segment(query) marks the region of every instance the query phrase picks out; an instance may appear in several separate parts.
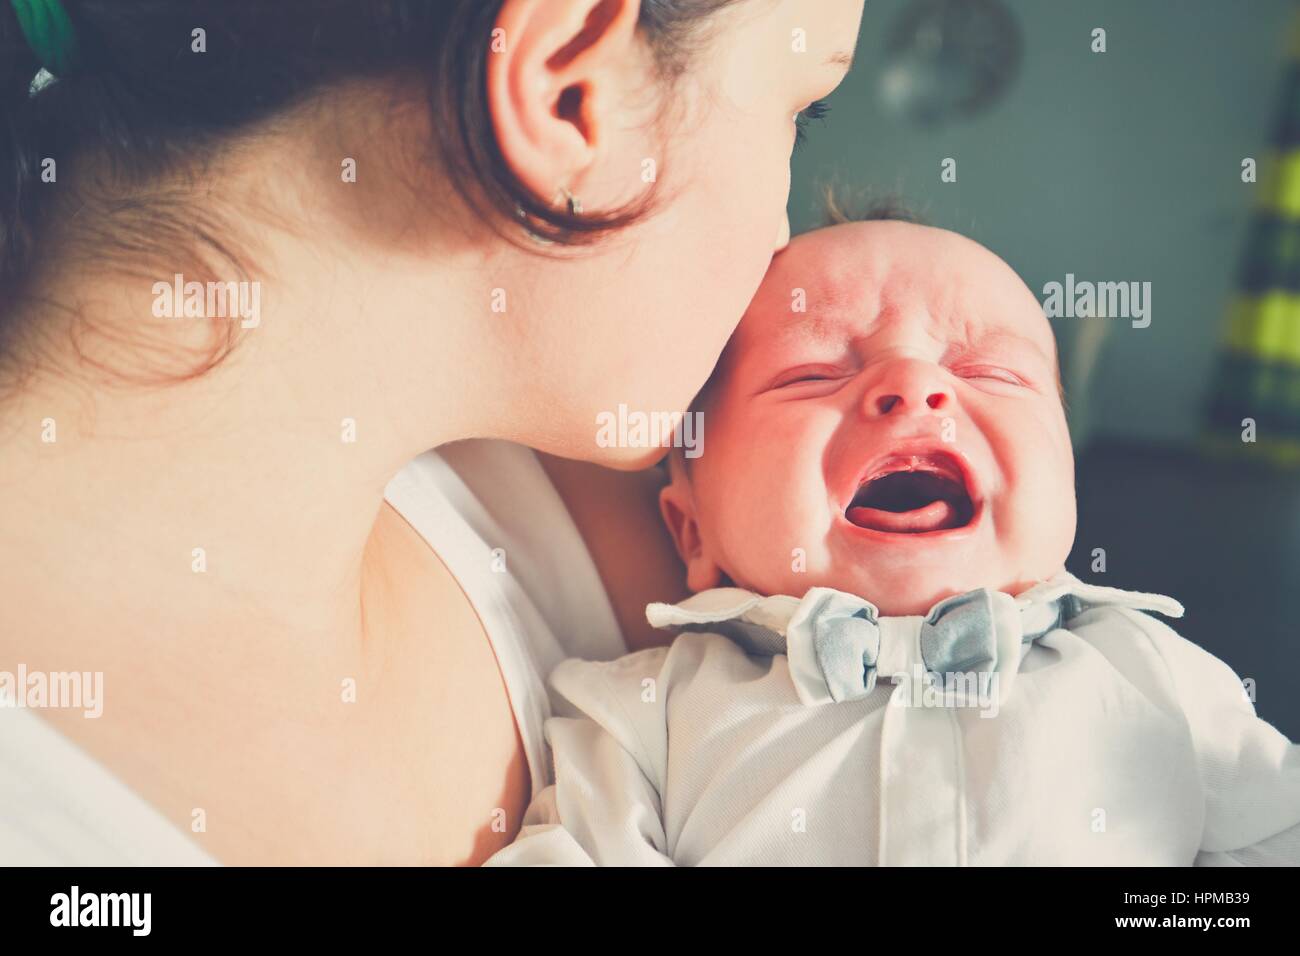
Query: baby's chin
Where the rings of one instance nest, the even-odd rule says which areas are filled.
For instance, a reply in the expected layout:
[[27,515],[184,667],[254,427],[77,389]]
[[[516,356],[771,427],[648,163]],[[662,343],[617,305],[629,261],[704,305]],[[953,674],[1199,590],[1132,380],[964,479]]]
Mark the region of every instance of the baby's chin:
[[[883,535],[855,528],[832,540],[826,553],[819,584],[858,595],[872,602],[882,613],[890,616],[923,615],[945,598],[983,588],[1017,595],[1061,570],[1073,539],[1073,523],[1044,521],[1031,537],[995,533],[989,520],[972,527],[938,533]],[[789,581],[789,585],[806,589],[814,584]]]
[[876,606],[884,616],[925,615],[938,602],[948,597],[981,588],[1004,591],[1014,595],[1051,576],[1052,571],[1032,580],[1008,573],[999,573],[995,566],[985,565],[982,569],[969,565],[962,567],[915,566],[908,568],[891,567],[882,569],[868,568],[856,564],[850,567],[832,568],[822,572],[792,573],[769,589],[751,588],[767,594],[780,593],[801,597],[814,587],[827,587],[862,597]]
[[922,575],[906,581],[885,583],[870,582],[865,586],[852,579],[828,586],[864,597],[877,607],[884,616],[925,615],[938,602],[950,596],[983,587],[998,590],[1010,590],[1003,583],[991,577],[979,579],[959,579],[949,576],[936,576]]

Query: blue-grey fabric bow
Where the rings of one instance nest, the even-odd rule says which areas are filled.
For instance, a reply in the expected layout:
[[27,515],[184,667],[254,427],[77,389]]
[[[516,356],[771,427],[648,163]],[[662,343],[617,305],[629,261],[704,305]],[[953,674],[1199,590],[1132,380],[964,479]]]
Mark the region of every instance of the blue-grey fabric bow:
[[981,707],[991,691],[1004,702],[1015,680],[1025,646],[1096,606],[1117,606],[1181,617],[1183,607],[1171,597],[1086,584],[1063,571],[1013,597],[1001,591],[976,590],[940,601],[924,616],[883,617],[871,602],[830,588],[811,588],[801,599],[788,595],[764,596],[738,588],[715,589],[697,594],[678,605],[650,604],[646,618],[654,627],[721,633],[752,656],[785,656],[794,688],[802,703],[813,705],[865,697],[874,690],[878,677],[895,680],[915,676],[931,685],[922,694],[934,689],[934,675],[959,677],[955,682],[944,681],[941,706],[963,703],[972,689]]
[[1062,607],[1059,601],[1036,604],[1022,609],[1010,595],[985,588],[941,600],[925,617],[883,617],[869,601],[828,588],[813,588],[805,596],[786,629],[787,652],[800,697],[808,703],[852,700],[871,694],[881,671],[889,678],[914,668],[940,679],[955,675],[999,673],[1007,683],[1018,669],[1021,645],[1039,638],[1061,624]]

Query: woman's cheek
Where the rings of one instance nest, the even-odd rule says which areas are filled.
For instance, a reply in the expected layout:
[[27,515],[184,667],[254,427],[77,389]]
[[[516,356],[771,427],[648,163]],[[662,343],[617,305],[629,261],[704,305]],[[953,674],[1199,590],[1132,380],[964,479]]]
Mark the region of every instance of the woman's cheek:
[[754,242],[768,255],[775,251],[788,205],[792,179],[789,138],[783,131],[777,130],[766,136],[760,148],[748,151],[736,166],[728,170],[721,188],[732,193],[732,212],[747,220],[747,229]]

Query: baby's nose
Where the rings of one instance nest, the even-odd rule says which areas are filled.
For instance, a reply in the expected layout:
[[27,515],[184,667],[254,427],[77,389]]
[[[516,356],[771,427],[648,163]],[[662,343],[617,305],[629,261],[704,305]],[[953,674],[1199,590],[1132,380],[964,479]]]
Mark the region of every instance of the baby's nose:
[[891,363],[865,395],[864,411],[868,417],[907,416],[946,410],[953,403],[954,393],[945,380],[944,372],[931,362],[911,359],[901,359]]

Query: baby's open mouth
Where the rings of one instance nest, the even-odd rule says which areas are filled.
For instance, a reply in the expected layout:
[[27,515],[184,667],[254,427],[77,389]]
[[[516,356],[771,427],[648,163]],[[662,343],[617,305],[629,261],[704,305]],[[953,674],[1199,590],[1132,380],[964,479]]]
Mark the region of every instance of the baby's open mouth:
[[961,467],[951,456],[941,453],[924,455],[900,455],[889,458],[875,469],[862,483],[846,510],[846,520],[859,527],[882,532],[912,534],[947,530],[962,527],[970,523],[975,511]]

